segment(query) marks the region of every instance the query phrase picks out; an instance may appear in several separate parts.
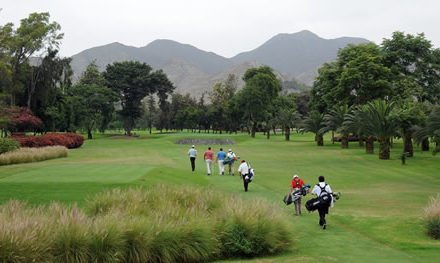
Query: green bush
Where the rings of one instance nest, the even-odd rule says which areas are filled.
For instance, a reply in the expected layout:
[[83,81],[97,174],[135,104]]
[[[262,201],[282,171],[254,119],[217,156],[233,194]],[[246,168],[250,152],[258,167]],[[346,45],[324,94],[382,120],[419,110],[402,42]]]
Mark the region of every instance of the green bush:
[[19,143],[14,140],[6,138],[0,138],[0,154],[1,154],[18,149],[19,147]]
[[427,232],[428,235],[435,239],[440,239],[440,195],[435,196],[437,197],[432,197],[428,205],[425,209],[425,214],[424,218]]
[[237,257],[252,257],[275,254],[288,248],[291,242],[289,233],[283,222],[280,209],[272,206],[261,200],[254,200],[250,204],[234,196],[226,197],[221,193],[195,188],[172,187],[160,185],[150,189],[141,189],[113,190],[99,194],[87,202],[87,213],[74,206],[69,208],[59,204],[30,208],[17,201],[10,202],[0,207],[0,223],[0,262],[204,262]]

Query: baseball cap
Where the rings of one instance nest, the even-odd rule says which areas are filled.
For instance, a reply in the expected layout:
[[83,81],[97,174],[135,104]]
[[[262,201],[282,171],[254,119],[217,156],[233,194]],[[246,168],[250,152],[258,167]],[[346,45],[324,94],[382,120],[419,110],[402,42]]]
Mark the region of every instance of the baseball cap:
[[195,145],[190,146],[193,148],[195,148]]

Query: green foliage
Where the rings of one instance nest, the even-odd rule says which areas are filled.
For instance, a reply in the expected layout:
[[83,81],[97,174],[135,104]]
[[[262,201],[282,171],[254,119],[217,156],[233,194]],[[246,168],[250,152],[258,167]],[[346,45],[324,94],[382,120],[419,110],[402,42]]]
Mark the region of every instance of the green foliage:
[[238,93],[238,98],[237,98],[239,107],[243,110],[244,118],[251,126],[251,134],[254,138],[257,126],[260,122],[267,121],[267,117],[272,108],[274,99],[276,98],[281,90],[281,83],[277,78],[272,69],[266,66],[264,66],[257,68],[252,68],[247,70],[243,77],[246,86]]
[[372,43],[366,44],[350,45],[338,52],[337,61],[324,64],[318,71],[319,74],[312,90],[312,99],[311,103],[313,108],[322,111],[331,108],[335,105],[354,105],[363,104],[374,99],[383,98],[387,95],[390,95],[390,69],[384,66],[381,50],[378,46]]
[[[32,68],[29,65],[29,58],[36,55],[38,51],[57,50],[59,45],[64,35],[59,32],[61,28],[59,24],[55,22],[50,22],[50,17],[49,13],[32,13],[26,18],[22,19],[18,28],[14,29],[14,25],[10,23],[0,27],[0,49],[4,51],[2,55],[6,58],[5,60],[10,66],[10,70],[11,82],[6,86],[5,90],[10,96],[10,101],[11,105],[16,105],[16,96],[24,93],[26,85],[33,85],[27,83],[27,79],[34,79]],[[30,86],[31,90],[35,87]],[[28,96],[33,95],[29,93]]]
[[433,154],[440,152],[440,108],[439,106],[435,106],[429,114],[426,121],[426,126],[420,128],[416,131],[414,136],[415,136],[416,141],[420,143],[421,142],[425,139],[431,137],[434,142],[435,142],[436,146],[434,150],[433,149]]
[[312,111],[309,115],[304,121],[304,131],[307,132],[311,132],[315,134],[315,140],[318,146],[322,146],[324,145],[323,136],[323,132],[326,130],[323,130],[325,124],[324,121],[324,114],[320,113],[317,111]]
[[118,94],[122,109],[117,112],[122,116],[124,123],[124,128],[129,135],[130,135],[137,119],[142,116],[142,105],[141,101],[149,94],[158,93],[160,101],[165,101],[168,93],[171,93],[174,89],[173,85],[168,79],[165,73],[161,70],[153,72],[151,67],[147,64],[134,61],[127,61],[123,62],[116,62],[107,66],[104,76],[109,87]]
[[440,239],[440,195],[435,196],[437,197],[432,197],[429,202],[424,211],[425,211],[424,218],[426,230],[427,234],[431,237],[435,239]]
[[393,33],[391,39],[384,39],[382,46],[385,65],[392,70],[393,78],[395,83],[393,92],[393,96],[405,99],[405,97],[413,96],[417,97],[419,101],[428,101],[435,104],[439,102],[440,98],[440,73],[439,69],[440,53],[438,49],[434,49],[430,41],[426,39],[423,33],[415,35],[407,34],[398,31]]
[[7,152],[15,150],[19,148],[19,146],[18,142],[12,139],[6,138],[0,138],[0,154],[3,154]]
[[363,128],[364,128],[366,134],[376,137],[380,143],[379,159],[390,159],[390,138],[396,134],[398,129],[398,124],[397,120],[393,114],[393,111],[395,107],[395,102],[388,102],[384,100],[375,100],[363,106],[362,112],[362,119],[365,124]]

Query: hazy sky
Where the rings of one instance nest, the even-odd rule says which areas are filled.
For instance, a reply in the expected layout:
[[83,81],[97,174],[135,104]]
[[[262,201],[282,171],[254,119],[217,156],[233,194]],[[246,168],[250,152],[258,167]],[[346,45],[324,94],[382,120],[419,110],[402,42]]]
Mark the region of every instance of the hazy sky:
[[436,0],[299,0],[146,0],[127,0],[123,1],[107,0],[0,0],[0,25],[10,22],[17,24],[31,12],[50,12],[51,20],[59,23],[65,36],[61,46],[61,55],[69,56],[91,47],[117,42],[132,46],[141,47],[156,39],[170,39],[186,44],[227,57],[233,56],[241,52],[254,49],[278,33],[292,33],[307,29],[324,38],[335,38],[343,36],[360,37],[366,38],[380,44],[383,38],[389,38],[394,30],[413,34],[423,32],[436,48],[440,46],[440,1]]

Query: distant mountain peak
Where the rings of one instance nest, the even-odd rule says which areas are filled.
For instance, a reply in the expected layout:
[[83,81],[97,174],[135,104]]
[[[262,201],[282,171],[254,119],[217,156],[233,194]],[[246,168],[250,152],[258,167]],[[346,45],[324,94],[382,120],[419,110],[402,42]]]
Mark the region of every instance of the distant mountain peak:
[[85,50],[72,57],[72,67],[76,77],[80,75],[91,61],[96,61],[100,69],[104,70],[107,65],[116,62],[134,60],[146,63],[156,69],[163,69],[175,85],[178,91],[183,93],[200,94],[211,89],[213,84],[226,78],[228,74],[235,73],[240,80],[242,75],[248,68],[263,65],[267,65],[273,68],[277,75],[284,80],[290,80],[294,78],[299,81],[311,85],[317,74],[317,69],[324,63],[335,59],[340,48],[344,48],[348,44],[357,44],[370,42],[366,39],[345,37],[330,39],[323,38],[308,30],[303,30],[298,32],[277,34],[260,46],[250,51],[241,53],[231,58],[226,58],[211,52],[207,52],[189,44],[183,44],[174,40],[166,39],[158,39],[142,47],[127,46],[119,42],[115,42]]

